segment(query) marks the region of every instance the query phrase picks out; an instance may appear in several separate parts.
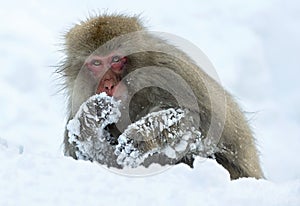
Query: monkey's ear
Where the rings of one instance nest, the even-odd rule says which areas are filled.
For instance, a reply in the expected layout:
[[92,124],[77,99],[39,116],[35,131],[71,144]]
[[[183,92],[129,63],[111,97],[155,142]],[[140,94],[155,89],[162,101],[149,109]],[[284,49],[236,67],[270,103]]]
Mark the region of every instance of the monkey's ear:
[[115,15],[109,15],[105,14],[92,17],[86,20],[79,23],[69,30],[65,36],[66,40],[66,50],[72,52],[77,51],[81,51],[82,53],[95,51],[99,47],[108,41],[116,37],[133,32],[139,31],[144,29],[139,16],[128,16],[119,14]]

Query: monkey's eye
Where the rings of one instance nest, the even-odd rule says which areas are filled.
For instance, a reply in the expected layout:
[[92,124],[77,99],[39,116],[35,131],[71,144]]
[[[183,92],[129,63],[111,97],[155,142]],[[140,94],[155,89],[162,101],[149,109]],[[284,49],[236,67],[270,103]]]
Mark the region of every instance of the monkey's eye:
[[120,56],[113,56],[112,58],[112,62],[116,62],[115,63],[120,61]]
[[91,63],[95,66],[100,66],[102,64],[100,60],[92,60],[92,62]]

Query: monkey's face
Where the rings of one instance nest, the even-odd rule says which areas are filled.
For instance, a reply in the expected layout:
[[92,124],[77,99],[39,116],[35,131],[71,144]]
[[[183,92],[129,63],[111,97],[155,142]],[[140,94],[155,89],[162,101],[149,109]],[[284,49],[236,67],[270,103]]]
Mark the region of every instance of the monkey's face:
[[98,94],[102,92],[106,92],[108,96],[113,96],[117,97],[123,93],[124,93],[125,88],[126,90],[125,86],[121,81],[124,72],[127,61],[127,57],[121,55],[115,54],[109,54],[111,55],[104,56],[94,55],[89,58],[88,59],[85,64],[86,64],[86,68],[90,71],[93,76],[98,82],[97,89],[96,87],[95,92]]

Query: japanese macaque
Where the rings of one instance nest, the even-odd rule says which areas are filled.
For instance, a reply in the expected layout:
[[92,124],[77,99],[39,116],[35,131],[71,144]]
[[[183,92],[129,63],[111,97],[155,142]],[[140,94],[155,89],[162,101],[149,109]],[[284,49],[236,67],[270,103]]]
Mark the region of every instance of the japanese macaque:
[[[254,138],[243,113],[231,96],[212,78],[208,75],[185,53],[162,38],[152,34],[143,26],[139,17],[120,15],[98,15],[76,25],[66,34],[65,49],[66,57],[63,61],[58,71],[62,76],[68,96],[68,118],[71,122],[66,127],[64,143],[65,154],[77,159],[82,158],[107,164],[109,166],[121,168],[120,162],[123,146],[127,143],[142,153],[146,153],[156,148],[166,148],[171,145],[179,155],[173,157],[168,152],[145,160],[142,164],[146,166],[150,165],[152,161],[162,164],[175,164],[183,162],[193,167],[194,157],[198,155],[214,159],[229,171],[231,179],[247,177],[263,178]],[[90,145],[80,146],[77,141],[82,141],[94,139]],[[70,133],[72,125],[80,125],[78,131]],[[148,128],[143,131],[138,128]],[[73,118],[78,121],[72,123]],[[201,148],[199,142],[203,143]],[[189,145],[182,148],[182,145]]]

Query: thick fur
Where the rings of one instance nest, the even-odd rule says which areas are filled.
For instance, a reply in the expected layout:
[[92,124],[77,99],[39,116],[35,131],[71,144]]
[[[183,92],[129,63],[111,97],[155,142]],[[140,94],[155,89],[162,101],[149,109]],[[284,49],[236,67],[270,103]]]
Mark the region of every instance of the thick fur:
[[[198,107],[200,112],[196,112],[192,106],[184,105],[191,111],[195,111],[194,115],[199,117],[201,126],[199,129],[203,135],[209,137],[208,131],[211,126],[211,119],[213,115],[222,120],[222,112],[226,113],[224,129],[215,153],[211,155],[219,163],[225,167],[229,172],[232,180],[242,177],[248,177],[263,178],[263,174],[261,169],[253,135],[244,115],[239,107],[228,92],[224,91],[222,87],[195,64],[190,58],[177,48],[156,37],[149,36],[146,41],[141,41],[137,40],[137,47],[142,47],[147,48],[148,45],[155,46],[173,55],[153,51],[136,53],[128,56],[128,60],[127,72],[129,73],[139,68],[147,66],[167,67],[171,69],[185,80],[189,84],[197,98]],[[62,75],[68,96],[69,120],[73,117],[76,112],[71,106],[73,101],[80,97],[80,93],[73,90],[75,85],[75,80],[86,58],[91,54],[99,47],[115,37],[133,32],[146,30],[137,16],[132,17],[123,15],[101,15],[88,19],[73,27],[66,35],[65,52],[67,57],[63,61],[59,71]],[[130,108],[130,116],[136,120],[145,115],[154,108],[166,108],[176,106],[176,102],[172,96],[156,88],[146,88],[136,94]],[[69,144],[67,132],[64,139],[65,154],[76,158],[73,146]],[[224,95],[226,101],[217,98],[211,103],[210,92],[220,96]],[[208,84],[213,91],[207,91]],[[184,159],[181,161],[193,165]],[[212,112],[212,104],[215,108]],[[116,45],[109,45],[112,48]]]

